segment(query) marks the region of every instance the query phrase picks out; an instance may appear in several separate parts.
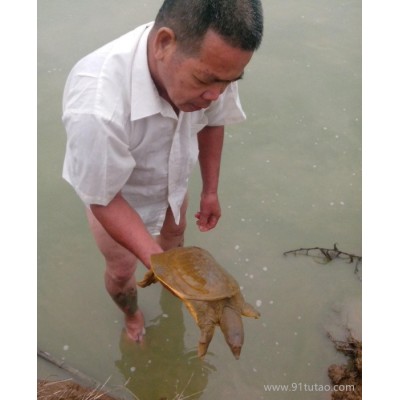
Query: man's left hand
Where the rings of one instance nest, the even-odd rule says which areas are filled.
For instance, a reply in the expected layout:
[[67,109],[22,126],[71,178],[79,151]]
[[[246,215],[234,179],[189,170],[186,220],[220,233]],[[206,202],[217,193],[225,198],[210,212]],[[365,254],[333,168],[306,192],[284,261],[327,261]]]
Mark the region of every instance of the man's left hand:
[[196,219],[197,217],[197,222],[198,227],[201,232],[205,232],[211,230],[217,225],[218,221],[221,216],[221,210],[217,193],[213,193],[211,194],[202,194],[200,202],[200,211],[195,214]]

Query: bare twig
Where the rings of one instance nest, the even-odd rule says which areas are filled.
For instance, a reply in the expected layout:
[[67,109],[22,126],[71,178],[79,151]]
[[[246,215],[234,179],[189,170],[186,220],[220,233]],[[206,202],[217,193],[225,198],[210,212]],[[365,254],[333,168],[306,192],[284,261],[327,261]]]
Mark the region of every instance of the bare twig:
[[354,272],[357,273],[362,262],[362,257],[357,255],[352,254],[339,250],[335,242],[333,249],[321,248],[322,247],[303,248],[287,251],[283,253],[285,256],[289,254],[298,255],[305,255],[315,257],[319,257],[323,256],[323,262],[328,263],[335,259],[339,259],[347,261],[349,263],[355,262],[355,268]]

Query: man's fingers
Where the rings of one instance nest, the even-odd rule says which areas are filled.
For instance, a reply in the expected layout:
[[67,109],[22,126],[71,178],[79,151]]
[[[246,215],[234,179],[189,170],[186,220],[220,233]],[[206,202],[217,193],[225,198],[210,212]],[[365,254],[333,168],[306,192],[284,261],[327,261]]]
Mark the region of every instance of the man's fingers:
[[214,228],[218,222],[218,218],[214,215],[205,215],[199,212],[195,214],[195,217],[199,220],[196,222],[198,226],[200,231],[207,231]]

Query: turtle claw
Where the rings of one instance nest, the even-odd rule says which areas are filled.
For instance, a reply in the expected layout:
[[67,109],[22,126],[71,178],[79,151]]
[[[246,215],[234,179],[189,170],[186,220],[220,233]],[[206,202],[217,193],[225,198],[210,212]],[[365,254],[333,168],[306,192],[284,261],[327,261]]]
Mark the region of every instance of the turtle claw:
[[198,357],[203,360],[207,352],[208,348],[208,344],[203,343],[199,342],[198,349]]

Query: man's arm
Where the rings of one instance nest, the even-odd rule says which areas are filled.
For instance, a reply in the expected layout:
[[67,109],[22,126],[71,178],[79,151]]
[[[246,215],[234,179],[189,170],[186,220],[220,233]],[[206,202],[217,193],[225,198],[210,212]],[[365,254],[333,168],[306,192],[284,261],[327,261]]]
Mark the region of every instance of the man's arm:
[[197,223],[199,230],[205,232],[215,227],[221,215],[221,211],[218,196],[218,188],[220,167],[224,135],[224,126],[207,126],[198,133],[199,155],[199,162],[203,184],[200,203],[200,211],[196,213]]
[[113,200],[106,206],[92,204],[90,207],[92,212],[96,218],[102,225],[107,232],[113,239],[133,253],[146,267],[150,269],[150,255],[163,252],[162,248],[160,247],[149,233],[140,217],[136,212],[126,201],[121,194],[117,194]]

